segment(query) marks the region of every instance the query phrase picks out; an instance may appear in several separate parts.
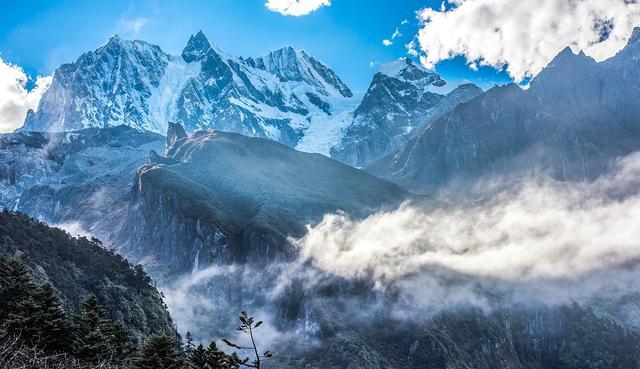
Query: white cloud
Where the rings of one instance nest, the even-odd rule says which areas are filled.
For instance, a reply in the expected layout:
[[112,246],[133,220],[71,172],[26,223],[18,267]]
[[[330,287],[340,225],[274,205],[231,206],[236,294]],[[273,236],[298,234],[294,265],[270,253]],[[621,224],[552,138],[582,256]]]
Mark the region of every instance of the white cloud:
[[393,34],[392,33],[391,39],[395,39],[402,36],[402,35],[397,27],[396,29]]
[[22,125],[27,112],[30,108],[36,110],[41,97],[51,83],[53,77],[49,76],[41,76],[37,78],[35,82],[36,86],[30,91],[27,88],[28,77],[21,67],[6,62],[0,57],[0,132],[9,132],[14,130]]
[[416,40],[414,39],[405,45],[406,51],[407,49],[407,54],[417,57],[419,54],[417,48]]
[[383,39],[381,43],[385,46],[389,46],[393,45],[394,42],[392,40],[402,36],[402,34],[399,30],[399,28],[396,28],[392,35],[387,39]]
[[127,36],[134,37],[138,36],[139,32],[145,27],[148,22],[148,19],[143,17],[132,19],[121,19],[118,23],[118,28],[119,32]]
[[[489,286],[509,286],[510,293],[553,302],[588,296],[604,288],[629,293],[640,289],[634,281],[640,276],[640,195],[640,154],[635,154],[620,161],[615,171],[591,183],[569,184],[548,179],[531,181],[514,191],[506,191],[484,202],[428,210],[406,205],[395,211],[377,213],[357,222],[342,214],[327,215],[320,224],[309,228],[308,234],[298,242],[303,263],[309,262],[321,270],[346,278],[372,278],[382,287],[392,284],[406,286],[414,297],[429,292],[431,301],[441,301],[456,293],[470,301],[481,295],[467,296],[470,285],[486,282]],[[456,284],[448,283],[443,271],[449,271],[467,281]],[[443,296],[432,296],[439,289],[443,291]]]
[[637,1],[620,0],[451,0],[452,8],[448,10],[441,8],[437,10],[428,8],[421,10],[418,16],[424,23],[418,34],[421,49],[424,53],[422,60],[428,67],[456,55],[462,55],[470,62],[501,68],[506,65],[508,73],[518,82],[528,76],[534,76],[568,45],[575,51],[581,50],[599,61],[612,56],[624,46],[634,26],[640,25],[640,5]]
[[306,15],[324,6],[331,6],[331,0],[267,0],[266,7],[272,11],[280,13],[284,15],[293,16],[301,16]]

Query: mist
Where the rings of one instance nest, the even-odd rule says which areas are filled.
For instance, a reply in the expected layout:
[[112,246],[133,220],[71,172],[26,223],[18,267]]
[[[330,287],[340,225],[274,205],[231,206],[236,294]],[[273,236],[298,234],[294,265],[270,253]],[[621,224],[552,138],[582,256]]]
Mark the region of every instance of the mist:
[[[363,219],[355,219],[344,213],[327,214],[319,224],[307,226],[308,232],[303,238],[290,240],[299,253],[294,260],[263,265],[215,265],[192,273],[163,288],[168,304],[181,332],[191,331],[199,339],[222,338],[232,331],[237,313],[242,310],[252,312],[265,322],[265,342],[283,340],[311,343],[319,328],[317,320],[326,317],[364,321],[374,318],[415,319],[416,314],[425,320],[454,309],[471,308],[488,312],[519,306],[554,306],[607,300],[616,303],[623,297],[640,291],[637,281],[640,274],[640,153],[618,160],[608,173],[591,182],[562,182],[547,176],[531,176],[506,189],[501,185],[509,179],[477,183],[471,200],[440,203],[437,207],[408,201],[393,211],[377,212]],[[283,322],[278,304],[289,299],[293,287],[308,291],[320,290],[328,286],[341,286],[335,295],[305,294],[303,314],[292,323]],[[640,324],[631,314],[634,308],[620,303],[619,307],[629,324]]]
[[[510,189],[485,196],[480,193],[475,201],[452,203],[434,209],[407,202],[394,211],[377,213],[357,221],[342,213],[326,215],[320,224],[309,226],[306,237],[294,241],[300,252],[299,265],[308,265],[326,273],[348,279],[372,279],[377,290],[399,289],[408,306],[441,309],[454,305],[469,304],[490,310],[497,294],[503,303],[525,302],[529,303],[558,304],[587,300],[598,295],[619,296],[638,291],[637,280],[640,274],[640,154],[635,154],[617,161],[609,173],[592,182],[561,182],[546,176],[529,177]],[[483,183],[475,187],[489,189],[498,187],[500,179],[493,179],[494,183]]]

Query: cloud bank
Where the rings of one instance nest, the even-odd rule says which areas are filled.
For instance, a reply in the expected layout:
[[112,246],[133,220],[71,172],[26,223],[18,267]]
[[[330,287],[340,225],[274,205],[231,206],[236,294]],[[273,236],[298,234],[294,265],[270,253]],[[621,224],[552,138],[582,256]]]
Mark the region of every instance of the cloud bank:
[[0,57],[0,132],[10,132],[21,126],[29,109],[36,109],[42,95],[50,85],[52,80],[52,76],[40,76],[35,81],[35,87],[29,91],[27,88],[27,83],[29,79],[23,69],[18,66],[6,62]]
[[377,213],[357,222],[343,214],[327,215],[319,225],[310,227],[307,235],[297,242],[303,262],[328,273],[348,279],[373,279],[377,288],[400,287],[415,304],[441,304],[445,300],[484,305],[486,295],[476,293],[478,288],[514,295],[519,299],[535,298],[544,303],[568,302],[574,299],[589,298],[605,290],[622,294],[638,291],[636,281],[640,274],[640,203],[640,153],[619,160],[613,172],[591,183],[572,184],[545,179],[532,180],[515,189],[476,203],[429,210],[407,204],[394,211]]
[[331,6],[331,0],[268,0],[265,5],[269,10],[288,16],[302,16],[307,15],[316,10],[324,6]]
[[484,65],[506,69],[510,76],[518,82],[529,76],[534,76],[568,45],[575,51],[581,50],[598,61],[611,57],[624,46],[634,27],[640,25],[640,3],[632,0],[448,0],[453,7],[436,9],[427,8],[419,11],[418,15],[423,24],[418,34],[423,64],[432,67],[440,61],[459,55],[464,56],[471,65]]
[[[591,304],[601,301],[614,302],[623,311],[620,316],[640,325],[640,320],[626,315],[626,311],[637,312],[636,299],[622,299],[640,292],[640,206],[640,152],[617,161],[609,173],[592,182],[562,182],[543,177],[531,178],[518,186],[480,200],[426,208],[420,205],[408,203],[393,211],[375,213],[363,219],[353,219],[344,214],[328,214],[319,224],[309,227],[306,237],[292,241],[299,250],[297,259],[261,265],[214,265],[202,270],[197,270],[163,289],[172,314],[177,320],[181,332],[192,331],[197,338],[222,337],[232,328],[235,310],[246,309],[255,312],[269,325],[268,342],[294,337],[296,342],[315,337],[320,327],[318,322],[329,316],[335,321],[348,316],[348,320],[418,317],[425,320],[443,312],[472,307],[488,312],[515,306],[558,306],[575,302]],[[278,309],[284,303],[301,303],[305,316],[297,316],[294,325],[284,324]]]

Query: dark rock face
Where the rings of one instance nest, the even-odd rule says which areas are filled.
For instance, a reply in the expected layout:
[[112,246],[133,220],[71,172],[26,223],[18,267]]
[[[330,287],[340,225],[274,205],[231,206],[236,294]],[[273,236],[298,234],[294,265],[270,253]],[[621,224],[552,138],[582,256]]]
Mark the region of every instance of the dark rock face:
[[36,112],[30,111],[21,130],[26,131],[69,131],[92,127],[106,127],[123,125],[164,134],[167,130],[167,121],[175,121],[183,125],[187,132],[214,129],[273,139],[290,146],[296,146],[311,124],[324,124],[331,115],[336,102],[349,101],[353,94],[330,68],[304,52],[288,47],[277,50],[263,57],[252,59],[237,58],[226,54],[212,45],[201,31],[191,37],[180,56],[166,55],[159,47],[140,41],[127,41],[115,36],[97,50],[83,54],[76,62],[63,65],[55,71],[51,87],[46,91]]
[[124,229],[120,230],[119,238],[122,246],[119,251],[134,260],[143,262],[148,270],[161,281],[186,272],[197,272],[201,267],[216,264],[223,265],[231,263],[232,257],[229,247],[229,240],[215,224],[207,220],[202,220],[196,217],[188,217],[176,212],[180,208],[175,202],[180,200],[175,194],[165,194],[157,190],[146,182],[139,182],[134,191],[135,200],[129,206],[127,219]]
[[[134,183],[134,218],[126,222],[134,224],[140,238],[132,242],[123,242],[129,246],[121,252],[139,258],[148,257],[162,265],[170,265],[179,272],[190,270],[194,264],[205,266],[213,263],[242,262],[253,257],[265,262],[294,255],[286,237],[303,235],[306,224],[319,221],[325,213],[343,210],[355,215],[363,215],[386,206],[398,205],[408,195],[394,185],[320,155],[299,152],[272,141],[215,131],[202,132],[177,140],[167,151],[167,157],[158,158],[140,169]],[[122,231],[123,239],[133,232],[130,227]]]
[[366,94],[354,114],[354,121],[347,129],[339,143],[331,149],[331,157],[357,167],[365,166],[402,147],[413,137],[432,121],[452,109],[458,104],[469,100],[483,92],[477,87],[470,84],[462,85],[448,93],[443,93],[443,86],[447,83],[435,73],[429,72],[409,59],[405,59],[382,66],[380,72],[376,73]]
[[640,76],[637,59],[628,56],[636,54],[639,46],[631,41],[628,46],[612,59],[599,63],[581,53],[575,56],[567,47],[532,82],[528,91],[513,85],[494,88],[481,96],[461,105],[428,126],[403,149],[371,166],[369,171],[419,191],[430,191],[454,181],[464,183],[484,175],[509,173],[515,175],[537,171],[544,171],[559,179],[591,179],[600,174],[612,159],[640,149],[640,102],[637,97],[640,90],[636,81]]
[[167,139],[167,147],[171,147],[179,140],[187,137],[188,136],[182,125],[172,122],[168,122]]

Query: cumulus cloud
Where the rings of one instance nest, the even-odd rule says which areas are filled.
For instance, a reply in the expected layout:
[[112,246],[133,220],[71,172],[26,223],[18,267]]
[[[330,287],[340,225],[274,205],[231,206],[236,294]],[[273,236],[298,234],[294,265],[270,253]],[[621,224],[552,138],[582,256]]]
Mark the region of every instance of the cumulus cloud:
[[387,39],[383,39],[382,42],[383,45],[385,46],[389,46],[393,45],[393,42],[391,40]]
[[27,87],[28,77],[21,67],[6,62],[0,57],[0,132],[10,132],[21,126],[29,109],[36,109],[42,95],[50,85],[52,80],[52,76],[39,76],[35,81],[35,87],[30,90]]
[[417,13],[423,24],[418,34],[424,64],[431,67],[438,62],[457,55],[464,56],[469,63],[504,68],[517,81],[534,76],[568,45],[575,51],[581,50],[599,61],[611,57],[624,46],[634,26],[640,25],[640,5],[637,1],[619,0],[449,0],[452,7],[436,9],[426,8]]
[[618,161],[615,171],[591,183],[571,184],[546,179],[531,180],[514,190],[509,190],[482,202],[434,209],[405,205],[394,211],[374,214],[362,220],[354,220],[343,214],[327,215],[319,225],[310,227],[306,236],[298,241],[302,261],[330,274],[350,279],[373,279],[378,288],[401,287],[412,299],[412,304],[429,303],[440,304],[443,299],[480,305],[488,304],[483,294],[477,292],[477,288],[498,290],[521,299],[535,298],[544,302],[556,302],[560,300],[588,298],[603,290],[627,293],[639,290],[636,281],[640,274],[640,178],[640,153]]
[[265,5],[269,10],[288,16],[304,16],[324,6],[331,6],[331,0],[268,0]]

